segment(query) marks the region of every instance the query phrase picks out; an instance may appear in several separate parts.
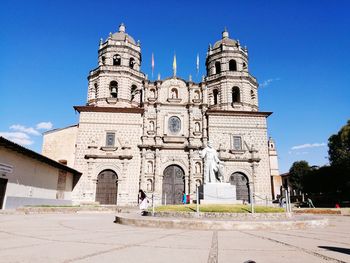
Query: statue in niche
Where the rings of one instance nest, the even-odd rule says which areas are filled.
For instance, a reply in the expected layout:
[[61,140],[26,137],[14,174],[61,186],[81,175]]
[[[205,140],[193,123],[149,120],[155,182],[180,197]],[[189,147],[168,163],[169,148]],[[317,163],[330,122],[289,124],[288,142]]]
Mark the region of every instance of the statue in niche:
[[150,131],[154,131],[154,122],[152,121],[150,121],[149,125],[149,129]]
[[171,92],[171,97],[172,99],[176,99],[177,97],[177,93],[176,89],[172,89]]
[[222,169],[221,170],[220,164],[223,164],[223,162],[219,160],[217,153],[217,152],[212,146],[211,142],[208,142],[207,147],[202,150],[201,154],[201,158],[203,158],[204,162],[204,182],[207,183],[213,183],[222,182],[224,181]]
[[195,132],[200,132],[200,125],[197,121],[195,124]]

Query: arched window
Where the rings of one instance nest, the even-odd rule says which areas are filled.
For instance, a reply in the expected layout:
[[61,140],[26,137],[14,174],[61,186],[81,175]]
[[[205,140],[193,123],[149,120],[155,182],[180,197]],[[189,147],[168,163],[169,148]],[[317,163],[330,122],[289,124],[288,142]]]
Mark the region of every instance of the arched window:
[[197,89],[194,93],[194,99],[200,99],[200,91],[198,90]]
[[113,65],[116,66],[120,66],[121,64],[121,56],[118,54],[117,54],[113,56]]
[[230,60],[229,63],[229,70],[232,71],[237,71],[237,64],[235,60]]
[[214,89],[213,92],[214,105],[217,105],[218,103],[218,90],[216,89]]
[[129,66],[132,70],[133,68],[134,70],[135,60],[134,58],[130,58],[129,62]]
[[137,86],[136,85],[132,85],[131,88],[131,92],[130,90],[131,94],[131,101],[132,101],[137,93]]
[[240,91],[238,87],[233,87],[232,90],[232,101],[233,103],[237,103],[240,102]]
[[172,99],[177,99],[178,97],[178,90],[176,88],[172,88],[174,89],[171,89],[171,94],[170,94]]
[[144,103],[143,102],[143,92],[141,88],[140,93],[140,104]]
[[102,61],[102,64],[105,65],[105,56],[102,56],[102,60],[101,58]]
[[117,98],[118,96],[118,83],[116,81],[112,81],[111,83],[110,81],[110,93],[113,98]]
[[243,69],[247,69],[247,65],[244,61],[243,64]]
[[221,64],[218,60],[216,63],[215,61],[215,70],[216,74],[222,73],[221,72]]
[[251,92],[251,99],[255,99],[255,94],[253,90],[249,91]]
[[94,98],[97,99],[98,95],[97,97],[98,93],[98,85],[96,82],[94,85]]
[[149,97],[151,98],[155,98],[155,89],[150,89]]

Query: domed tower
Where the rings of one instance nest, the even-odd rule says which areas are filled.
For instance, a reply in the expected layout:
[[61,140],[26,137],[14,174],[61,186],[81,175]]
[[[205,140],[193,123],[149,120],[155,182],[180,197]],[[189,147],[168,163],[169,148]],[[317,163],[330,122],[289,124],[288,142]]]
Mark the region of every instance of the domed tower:
[[238,40],[229,39],[229,32],[225,29],[222,35],[222,39],[216,42],[213,47],[210,44],[207,54],[206,63],[207,73],[206,82],[208,90],[208,102],[210,108],[225,110],[250,111],[258,111],[258,99],[257,92],[258,84],[255,78],[251,76],[248,70],[248,52],[247,48],[241,46]]
[[131,36],[127,34],[124,24],[119,25],[119,31],[113,34],[111,32],[109,36],[105,41],[101,39],[98,51],[98,67],[90,72],[88,79],[89,83],[88,94],[88,105],[91,105],[107,107],[138,107],[142,102],[142,83],[145,78],[144,74],[140,72],[141,60],[141,52],[140,43],[135,41]]

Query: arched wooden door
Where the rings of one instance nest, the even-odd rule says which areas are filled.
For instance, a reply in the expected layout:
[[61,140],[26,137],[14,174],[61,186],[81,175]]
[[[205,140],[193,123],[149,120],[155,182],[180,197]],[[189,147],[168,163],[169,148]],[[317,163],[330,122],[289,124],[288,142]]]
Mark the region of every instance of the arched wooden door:
[[176,165],[170,165],[164,170],[164,174],[162,188],[162,204],[181,204],[182,202],[182,194],[184,190],[184,173],[182,169],[178,166]]
[[118,177],[117,175],[114,171],[110,170],[103,170],[98,176],[96,190],[96,202],[99,202],[100,204],[109,205],[116,205],[117,203],[117,195],[118,181]]
[[250,202],[249,186],[249,182],[247,176],[242,173],[240,173],[236,172],[238,173],[233,173],[230,177],[229,181],[231,185],[235,185],[236,187],[236,199],[239,200],[244,200]]

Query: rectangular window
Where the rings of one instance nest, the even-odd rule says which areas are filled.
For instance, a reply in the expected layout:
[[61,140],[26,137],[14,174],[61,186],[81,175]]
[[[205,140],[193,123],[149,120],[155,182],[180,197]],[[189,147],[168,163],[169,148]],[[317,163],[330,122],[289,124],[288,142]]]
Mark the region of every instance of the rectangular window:
[[233,150],[238,150],[236,151],[242,150],[242,140],[240,136],[233,136]]
[[107,132],[106,137],[106,146],[109,147],[114,147],[115,145],[115,133],[109,132]]

